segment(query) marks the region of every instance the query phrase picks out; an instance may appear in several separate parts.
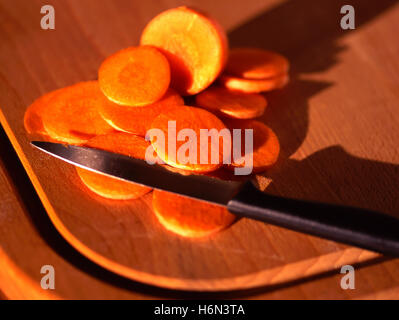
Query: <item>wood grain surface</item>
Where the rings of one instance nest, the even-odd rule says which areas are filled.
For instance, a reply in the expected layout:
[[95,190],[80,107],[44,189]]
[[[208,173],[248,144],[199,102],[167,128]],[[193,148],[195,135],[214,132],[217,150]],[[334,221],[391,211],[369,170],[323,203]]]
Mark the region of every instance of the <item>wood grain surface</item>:
[[[206,293],[182,292],[160,289],[156,287],[146,286],[115,275],[99,267],[76,252],[58,233],[51,223],[20,162],[5,134],[0,127],[0,175],[1,179],[0,190],[1,215],[0,234],[0,287],[4,293],[0,295],[0,299],[131,299],[188,298],[225,299],[229,298],[262,299],[397,299],[399,295],[399,259],[375,259],[366,263],[356,265],[355,290],[341,290],[340,283],[342,275],[337,270],[272,286],[266,286],[251,290],[215,293]],[[39,272],[40,267],[47,264],[53,265],[56,272],[54,291],[47,291],[40,288],[39,284],[42,276]]]
[[[87,192],[74,174],[73,168],[32,150],[22,124],[22,116],[27,105],[44,92],[82,80],[94,79],[99,65],[105,56],[121,48],[136,44],[144,24],[157,12],[182,2],[166,1],[153,6],[141,2],[123,1],[104,2],[104,7],[93,1],[48,1],[56,7],[56,31],[43,31],[38,24],[41,1],[16,1],[12,2],[0,1],[0,17],[2,42],[0,46],[0,105],[2,109],[2,122],[53,222],[61,233],[81,252],[104,267],[134,279],[167,287],[211,290],[241,288],[280,283],[334,269],[344,264],[366,261],[376,254],[282,229],[242,219],[226,231],[202,241],[190,241],[173,236],[162,229],[152,215],[149,197],[133,202],[106,201]],[[399,177],[397,145],[399,141],[398,88],[398,42],[394,41],[398,25],[399,9],[395,1],[355,1],[357,30],[348,32],[339,28],[341,1],[326,1],[321,8],[314,0],[234,3],[205,1],[197,4],[214,15],[228,29],[231,46],[250,45],[276,50],[288,56],[293,64],[291,84],[283,90],[266,95],[270,103],[263,120],[275,130],[282,143],[282,155],[278,165],[264,176],[257,177],[261,187],[272,193],[293,197],[356,205],[399,215],[397,182]],[[226,15],[226,5],[232,10]]]

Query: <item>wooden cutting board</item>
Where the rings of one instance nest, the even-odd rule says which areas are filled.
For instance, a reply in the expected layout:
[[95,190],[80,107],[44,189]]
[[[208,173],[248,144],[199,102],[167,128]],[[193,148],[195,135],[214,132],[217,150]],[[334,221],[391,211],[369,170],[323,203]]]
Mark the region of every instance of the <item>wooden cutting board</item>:
[[[79,181],[73,167],[32,149],[23,127],[23,115],[26,108],[35,98],[48,91],[80,81],[95,79],[98,67],[104,57],[122,48],[136,44],[144,24],[158,12],[177,5],[178,1],[166,1],[154,6],[143,2],[121,1],[66,1],[0,1],[0,93],[1,121],[52,221],[60,233],[79,251],[103,267],[135,280],[169,288],[212,291],[239,289],[284,282],[374,258],[374,253],[244,219],[240,220],[227,230],[203,240],[191,240],[178,237],[166,231],[158,224],[151,210],[151,194],[134,201],[111,201],[92,195]],[[278,165],[264,176],[257,177],[260,186],[271,193],[300,198],[355,205],[399,215],[397,182],[399,177],[398,131],[399,73],[397,30],[399,26],[399,9],[395,2],[384,0],[367,4],[363,1],[353,1],[356,11],[356,31],[343,31],[339,27],[341,1],[326,1],[321,9],[315,0],[273,1],[263,5],[258,2],[202,1],[196,4],[214,15],[228,29],[232,46],[249,45],[277,50],[290,58],[293,66],[291,83],[281,91],[268,94],[269,106],[263,120],[275,130],[281,141],[282,153]],[[40,30],[40,6],[51,3],[56,8],[56,31]]]

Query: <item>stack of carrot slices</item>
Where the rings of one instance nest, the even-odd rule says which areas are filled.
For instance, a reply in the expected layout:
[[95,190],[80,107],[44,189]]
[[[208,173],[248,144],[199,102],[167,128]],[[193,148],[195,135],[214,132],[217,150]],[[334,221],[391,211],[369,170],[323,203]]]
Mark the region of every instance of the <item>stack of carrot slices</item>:
[[[262,116],[267,106],[267,100],[261,92],[282,88],[288,81],[289,64],[286,58],[274,52],[253,48],[236,48],[229,51],[226,34],[217,22],[206,14],[186,7],[178,7],[161,13],[150,21],[143,31],[139,46],[126,48],[107,58],[99,67],[98,80],[83,82],[48,93],[33,102],[26,111],[24,119],[25,128],[29,134],[39,136],[43,139],[101,149],[144,160],[148,148],[152,148],[153,154],[164,162],[164,166],[172,171],[184,174],[203,174],[226,179],[226,170],[246,166],[244,145],[240,150],[231,150],[232,154],[242,155],[229,164],[223,165],[223,146],[216,150],[218,163],[214,163],[211,145],[203,145],[198,138],[195,146],[199,151],[196,158],[184,163],[173,154],[169,154],[170,149],[148,133],[150,129],[159,129],[166,133],[166,142],[168,137],[169,121],[175,122],[175,130],[189,129],[199,137],[201,129],[215,130],[253,129],[253,172],[258,173],[267,169],[277,161],[280,149],[278,138],[272,130],[261,122],[253,119]],[[226,227],[234,221],[234,216],[223,208],[169,193],[155,190],[153,194],[153,209],[160,223],[168,230],[182,236],[197,237],[209,235]],[[88,189],[101,197],[117,200],[137,199],[152,189],[76,167],[77,174]],[[185,105],[183,96],[195,95],[195,106]],[[200,152],[208,147],[208,160],[205,164],[199,158]],[[176,141],[175,150],[186,142]],[[246,141],[243,134],[240,142]]]
[[288,69],[289,71],[289,63],[287,59],[280,54],[270,51],[254,48],[237,48],[231,50],[228,62],[223,74],[220,78],[219,82],[225,87],[232,90],[238,90],[249,93],[256,93],[278,89],[286,85],[289,80]]

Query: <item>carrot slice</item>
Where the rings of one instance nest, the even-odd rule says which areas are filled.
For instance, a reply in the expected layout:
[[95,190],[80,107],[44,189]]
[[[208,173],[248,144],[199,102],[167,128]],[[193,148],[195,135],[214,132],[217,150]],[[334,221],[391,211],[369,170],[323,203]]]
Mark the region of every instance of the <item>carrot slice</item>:
[[116,104],[103,104],[99,111],[105,121],[114,128],[120,131],[128,132],[142,136],[144,137],[152,122],[160,113],[169,109],[170,107],[184,104],[183,98],[172,89],[169,89],[162,98],[162,99],[148,106],[131,108],[124,106],[120,106]]
[[226,34],[216,21],[202,13],[186,7],[178,7],[161,13],[150,21],[142,33],[141,40],[141,45],[152,45],[161,49],[169,61],[171,68],[172,79],[171,82],[172,86],[184,95],[192,95],[201,91],[210,85],[218,76],[225,65],[227,59],[228,47]]
[[245,129],[253,129],[253,151],[252,155],[253,161],[253,172],[255,173],[262,172],[274,164],[277,160],[279,155],[280,149],[279,141],[275,133],[268,127],[264,124],[258,121],[252,120],[239,121],[237,120],[229,119],[225,121],[226,126],[231,130],[236,129],[241,129],[241,147],[240,158],[236,159],[235,160],[232,154],[232,164],[227,168],[232,169],[236,167],[243,167],[248,164],[243,163],[245,152]]
[[254,48],[235,48],[230,51],[229,58],[226,66],[225,73],[234,76],[249,79],[262,79],[274,77],[281,74],[287,73],[289,69],[289,62],[285,57],[275,52]]
[[210,172],[198,172],[186,170],[170,166],[171,165],[164,164],[163,167],[168,170],[172,172],[177,173],[184,176],[195,175],[202,175],[217,179],[228,181],[243,181],[247,179],[247,177],[234,175],[234,173],[230,170],[226,170],[226,168],[222,167],[214,171]]
[[42,115],[43,111],[48,105],[52,98],[57,94],[58,94],[61,89],[58,90],[54,90],[40,97],[33,102],[27,109],[24,116],[24,126],[26,130],[29,134],[40,134],[46,136],[48,135],[43,125],[42,119]]
[[280,75],[272,78],[256,80],[252,79],[247,79],[235,77],[224,74],[219,78],[219,83],[225,87],[232,90],[237,90],[242,91],[248,93],[257,93],[261,92],[270,91],[281,88],[287,84],[289,80],[289,75],[287,74]]
[[[77,167],[76,168],[77,172],[83,183],[92,191],[101,196],[106,198],[123,200],[130,199],[135,199],[151,191],[151,188],[126,182],[115,178],[96,173]],[[144,138],[121,132],[119,132],[95,137],[87,142],[85,146],[104,150],[129,156],[140,159],[144,159],[146,150],[150,145]]]
[[[161,114],[152,122],[151,129],[158,129],[162,131],[165,137],[164,142],[156,137],[151,136],[151,142],[158,156],[166,163],[174,167],[193,171],[204,172],[214,171],[222,165],[223,161],[223,143],[219,137],[219,148],[213,147],[211,137],[201,145],[200,132],[201,129],[216,129],[219,133],[221,129],[226,129],[225,125],[213,114],[203,109],[185,106],[180,106],[172,108]],[[182,146],[190,142],[188,138],[183,141],[176,141],[179,133],[184,129],[191,129],[196,138],[196,142],[191,141],[190,145],[196,150],[196,157],[185,163],[179,159],[179,151]],[[171,138],[169,138],[169,132],[168,128],[169,122],[175,122],[176,128],[176,138],[171,133]],[[208,147],[208,158],[201,162],[201,150],[206,150]],[[212,163],[212,157],[212,152],[217,152],[213,157],[219,163]],[[169,154],[169,149],[175,149],[174,154]],[[171,139],[171,145],[167,142]]]
[[211,87],[196,96],[196,104],[218,114],[224,115],[232,118],[245,119],[249,119],[257,117],[263,114],[267,104],[266,100],[262,95],[255,93],[251,94],[229,89],[216,87]]
[[235,216],[230,213],[223,207],[206,203],[177,195],[172,193],[156,190],[153,191],[153,209],[160,223],[168,230],[184,237],[200,237],[207,236],[223,229],[230,225],[235,220]]
[[160,51],[152,47],[146,46],[140,47],[132,47],[122,50],[107,58],[100,67],[98,76],[100,88],[107,97],[112,101],[121,105],[134,106],[141,106],[153,103],[160,99],[166,92],[169,86],[170,80],[170,69],[168,61]]
[[85,142],[96,135],[105,134],[114,131],[102,118],[99,114],[98,110],[101,105],[110,103],[100,91],[97,81],[91,81],[87,82],[82,82],[60,90],[57,94],[53,96],[42,111],[42,119],[44,128],[51,138],[71,144],[80,144]]

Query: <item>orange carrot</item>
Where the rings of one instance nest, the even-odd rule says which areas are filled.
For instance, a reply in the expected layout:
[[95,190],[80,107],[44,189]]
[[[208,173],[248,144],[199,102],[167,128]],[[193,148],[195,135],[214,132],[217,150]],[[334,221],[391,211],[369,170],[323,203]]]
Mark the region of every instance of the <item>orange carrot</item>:
[[56,90],[48,93],[35,100],[27,109],[24,116],[24,124],[26,131],[30,134],[40,134],[46,136],[48,135],[43,125],[42,118],[42,114],[44,109],[48,107],[49,102],[55,95],[59,93],[60,90]]
[[223,167],[220,168],[214,171],[208,172],[199,172],[191,171],[174,167],[171,166],[166,164],[164,164],[160,166],[162,166],[166,169],[172,172],[177,173],[184,176],[193,175],[204,175],[212,178],[217,179],[228,181],[243,181],[247,179],[247,177],[245,176],[234,175],[234,173],[227,169],[227,170]]
[[236,218],[223,207],[206,203],[177,195],[172,193],[154,190],[153,195],[153,209],[159,221],[166,229],[179,235],[187,237],[200,237],[207,236],[223,229],[230,225]]
[[224,74],[219,78],[219,83],[225,87],[232,90],[237,90],[249,93],[257,93],[261,92],[270,91],[281,88],[287,84],[289,80],[288,74],[280,75],[272,78],[256,80],[251,79],[247,79],[235,77]]
[[254,48],[235,48],[230,51],[229,58],[226,66],[225,73],[232,76],[250,79],[264,79],[278,76],[279,75],[287,73],[289,68],[289,62],[285,57],[277,53],[271,51]]
[[216,87],[212,87],[207,89],[196,96],[196,104],[218,114],[227,116],[232,118],[245,119],[249,119],[261,116],[263,114],[267,104],[266,100],[262,95],[255,93],[251,94],[229,89]]
[[228,168],[233,169],[236,167],[243,167],[248,164],[243,163],[245,152],[245,129],[253,129],[253,151],[252,155],[253,159],[253,172],[256,173],[264,171],[271,166],[277,161],[280,150],[280,147],[278,139],[274,132],[264,124],[258,121],[252,120],[238,121],[240,120],[227,119],[229,120],[224,121],[226,125],[230,130],[237,129],[241,129],[241,157],[237,159],[232,158],[232,163]]
[[148,106],[132,108],[111,103],[102,105],[99,111],[105,121],[114,128],[120,131],[128,132],[142,136],[144,136],[150,127],[153,120],[161,113],[169,109],[170,107],[178,105],[183,105],[184,103],[183,99],[173,89],[169,89],[162,98],[162,99]]
[[150,21],[142,33],[141,40],[141,45],[152,45],[161,49],[169,61],[171,68],[171,73],[172,77],[171,84],[176,89],[183,95],[192,95],[201,91],[210,85],[218,76],[222,70],[227,60],[228,47],[227,38],[224,31],[217,22],[202,13],[186,7],[178,7],[161,13]]
[[[77,172],[83,182],[90,190],[103,197],[111,199],[136,199],[152,190],[151,188],[126,182],[115,178],[103,175],[80,168],[76,167]],[[150,145],[144,138],[130,134],[119,132],[95,137],[87,142],[85,146],[104,150],[129,156],[140,159],[144,159],[147,147]]]
[[[160,114],[152,123],[151,128],[161,130],[165,136],[164,146],[157,138],[151,137],[151,142],[158,156],[166,163],[174,167],[193,171],[204,172],[214,171],[222,165],[223,159],[223,146],[222,139],[219,139],[219,148],[212,148],[212,141],[209,137],[208,143],[200,144],[200,129],[215,129],[219,131],[226,128],[222,122],[213,114],[203,109],[185,106],[178,107],[174,107]],[[169,138],[169,134],[168,127],[169,121],[176,121],[176,134],[183,129],[191,129],[195,133],[197,142],[193,146],[196,150],[196,158],[186,163],[182,163],[179,159],[178,153],[180,148],[183,144],[188,143],[187,139],[184,141],[176,141],[176,137],[173,141],[173,146],[169,146],[168,142]],[[208,149],[208,156],[207,163],[200,163],[201,149]],[[214,158],[218,159],[218,163],[212,163],[212,150],[215,149]],[[169,154],[169,148],[175,148],[177,156]]]
[[85,142],[91,138],[97,135],[109,133],[115,131],[102,118],[99,114],[98,110],[100,105],[109,102],[100,91],[97,81],[90,81],[88,82],[82,82],[62,89],[55,95],[50,100],[46,106],[42,111],[42,119],[44,128],[50,137],[56,140],[72,144],[80,144]]
[[134,106],[144,106],[155,102],[161,98],[166,92],[169,86],[170,80],[170,69],[168,61],[160,51],[152,47],[145,46],[139,47],[132,47],[122,50],[107,58],[102,64],[98,73],[100,87],[104,94],[112,101],[121,105]]

